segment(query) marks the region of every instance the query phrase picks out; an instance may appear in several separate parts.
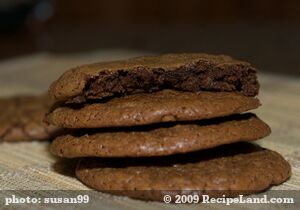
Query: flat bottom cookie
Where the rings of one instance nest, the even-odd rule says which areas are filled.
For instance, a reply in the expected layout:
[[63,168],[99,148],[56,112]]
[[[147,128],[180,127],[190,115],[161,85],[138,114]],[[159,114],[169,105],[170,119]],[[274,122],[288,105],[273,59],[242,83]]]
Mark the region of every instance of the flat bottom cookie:
[[279,154],[250,143],[241,142],[192,153],[162,157],[152,158],[116,158],[112,159],[98,158],[89,158],[83,159],[77,164],[76,175],[83,183],[92,188],[117,195],[123,195],[138,199],[162,201],[163,195],[168,194],[190,194],[194,193],[211,195],[211,197],[234,196],[241,194],[245,195],[265,190],[272,185],[277,185],[287,180],[291,173],[291,168],[288,162]]
[[72,158],[75,157],[132,157],[155,156],[160,156],[195,151],[214,147],[219,145],[242,141],[253,141],[269,135],[271,131],[268,125],[266,124],[253,114],[249,113],[226,117],[200,121],[196,122],[165,126],[148,126],[131,128],[109,131],[106,129],[99,129],[94,131],[95,133],[85,134],[90,130],[83,130],[84,135],[78,135],[71,134],[59,136],[52,142],[50,150],[56,156]]

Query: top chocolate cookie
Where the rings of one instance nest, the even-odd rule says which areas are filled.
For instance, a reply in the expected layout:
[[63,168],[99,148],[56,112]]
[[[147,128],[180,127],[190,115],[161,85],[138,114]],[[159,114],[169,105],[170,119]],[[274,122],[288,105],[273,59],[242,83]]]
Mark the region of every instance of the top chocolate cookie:
[[57,101],[65,101],[69,103],[77,103],[92,99],[100,99],[108,97],[135,94],[133,93],[153,92],[167,88],[177,90],[194,92],[203,90],[208,91],[228,91],[239,92],[247,96],[254,96],[258,94],[259,85],[256,76],[256,69],[246,62],[236,60],[228,56],[222,55],[194,54],[167,54],[159,56],[150,56],[133,58],[125,60],[106,62],[84,65],[71,69],[66,72],[56,81],[51,86],[49,90],[50,95]]

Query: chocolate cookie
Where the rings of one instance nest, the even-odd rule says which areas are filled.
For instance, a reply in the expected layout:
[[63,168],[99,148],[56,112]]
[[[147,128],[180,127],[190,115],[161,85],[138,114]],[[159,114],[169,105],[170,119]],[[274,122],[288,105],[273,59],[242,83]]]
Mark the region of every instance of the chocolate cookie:
[[51,106],[52,102],[49,97],[42,95],[44,96],[17,96],[9,98],[0,99],[0,107],[1,111],[0,118],[0,141],[14,141],[37,140],[42,140],[47,139],[53,134],[59,130],[56,126],[48,125],[43,122],[44,116]]
[[165,54],[167,55],[141,57],[118,61],[106,62],[80,66],[72,69],[66,72],[56,81],[51,86],[49,92],[53,98],[60,101],[77,102],[82,102],[91,99],[99,99],[109,97],[126,95],[144,92],[149,93],[168,88],[177,90],[194,92],[203,91],[230,91],[239,92],[247,96],[254,96],[258,94],[259,85],[256,76],[256,69],[246,62],[236,60],[228,56],[220,55],[196,54]]
[[49,123],[66,128],[89,128],[112,127],[118,127],[142,125],[161,122],[180,121],[199,120],[239,113],[252,109],[257,108],[260,104],[258,99],[251,97],[247,97],[237,93],[231,92],[199,92],[195,93],[170,90],[164,90],[150,94],[144,93],[131,95],[119,98],[114,98],[105,103],[83,104],[77,107],[71,107],[65,106],[57,108],[47,115],[46,119]]
[[262,121],[253,114],[244,114],[210,120],[162,127],[152,126],[152,128],[144,127],[132,128],[114,131],[102,131],[96,130],[95,134],[86,134],[81,136],[71,135],[63,135],[56,138],[51,145],[51,151],[54,155],[71,158],[74,157],[126,157],[149,156],[157,156],[168,155],[178,153],[183,153],[210,148],[220,145],[241,141],[253,141],[265,137],[271,132],[269,127]]
[[118,195],[123,195],[135,198],[161,201],[164,194],[207,194],[213,197],[231,196],[244,195],[264,190],[273,185],[277,185],[285,181],[291,175],[291,168],[288,162],[278,153],[255,146],[249,143],[237,143],[235,144],[225,145],[215,148],[193,153],[154,158],[116,158],[112,159],[98,158],[87,158],[80,161],[76,170],[76,175],[84,184],[101,191],[112,193]]

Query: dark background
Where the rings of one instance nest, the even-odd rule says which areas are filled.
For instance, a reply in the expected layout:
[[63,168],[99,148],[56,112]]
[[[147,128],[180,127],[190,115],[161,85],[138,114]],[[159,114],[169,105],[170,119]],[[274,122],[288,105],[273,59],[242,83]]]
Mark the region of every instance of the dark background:
[[235,0],[218,1],[214,0],[147,0],[41,0],[37,1],[27,0],[0,0],[0,60],[41,51],[49,51],[55,53],[72,53],[103,49],[120,48],[128,48],[156,53],[167,52],[205,52],[219,54],[228,54],[240,59],[247,60],[263,71],[275,72],[283,74],[300,75],[300,1],[294,0],[253,0],[249,1]]

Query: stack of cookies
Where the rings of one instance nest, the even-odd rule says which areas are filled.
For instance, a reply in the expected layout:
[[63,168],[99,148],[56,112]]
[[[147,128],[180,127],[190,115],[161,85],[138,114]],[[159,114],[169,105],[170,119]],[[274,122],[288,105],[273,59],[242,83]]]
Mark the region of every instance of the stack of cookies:
[[271,133],[270,128],[253,113],[244,113],[261,105],[257,97],[259,87],[255,69],[248,63],[232,59],[228,56],[218,56],[203,54],[166,54],[168,55],[142,57],[125,60],[85,65],[69,70],[51,85],[49,93],[58,102],[46,116],[47,122],[55,126],[70,128],[70,133],[59,136],[51,144],[51,152],[55,155],[67,158],[83,157],[79,162],[76,169],[76,177],[90,187],[105,192],[148,200],[162,200],[163,194],[179,194],[190,193],[206,194],[216,197],[224,195],[233,196],[261,191],[271,186],[282,183],[290,176],[291,170],[287,161],[277,153],[248,142],[263,138]]

